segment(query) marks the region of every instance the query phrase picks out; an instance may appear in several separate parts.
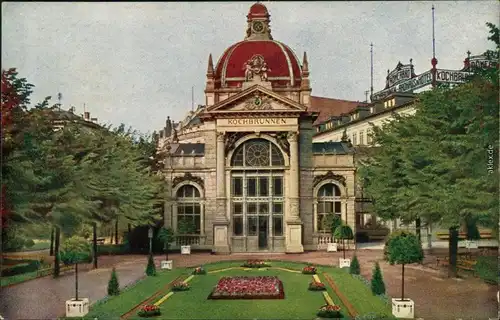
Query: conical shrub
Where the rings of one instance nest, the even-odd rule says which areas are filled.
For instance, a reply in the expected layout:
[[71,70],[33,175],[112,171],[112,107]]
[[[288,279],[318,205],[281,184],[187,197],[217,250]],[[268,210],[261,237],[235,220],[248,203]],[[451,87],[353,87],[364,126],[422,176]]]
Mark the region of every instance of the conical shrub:
[[371,284],[371,288],[372,292],[374,295],[378,295],[385,294],[385,286],[382,275],[380,267],[378,262],[376,262],[372,275]]
[[112,271],[110,281],[109,279],[107,290],[108,296],[114,296],[119,295],[120,291],[119,290],[119,284],[117,274],[115,268],[113,268]]
[[354,255],[350,265],[350,274],[355,274],[359,275],[360,273],[360,265],[356,255]]
[[148,262],[146,269],[146,275],[149,276],[155,276],[156,274],[156,268],[154,262],[153,256],[151,255],[149,255]]

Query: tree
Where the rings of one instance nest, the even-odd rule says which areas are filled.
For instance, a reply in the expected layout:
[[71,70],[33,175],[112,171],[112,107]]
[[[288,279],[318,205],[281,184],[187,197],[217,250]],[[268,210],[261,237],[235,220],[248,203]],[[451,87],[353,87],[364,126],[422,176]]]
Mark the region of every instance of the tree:
[[149,254],[148,259],[148,261],[146,269],[146,275],[149,276],[155,276],[156,274],[156,268],[154,262],[153,255],[151,254]]
[[118,278],[117,275],[116,270],[113,266],[110,281],[109,279],[107,290],[108,296],[115,296],[120,294]]
[[359,275],[360,273],[360,265],[358,259],[356,255],[354,255],[350,265],[350,274],[355,274]]
[[[496,159],[498,155],[498,133],[499,129],[498,98],[498,67],[485,70],[479,70],[464,84],[454,87],[441,87],[419,94],[415,107],[416,111],[415,116],[402,116],[394,115],[395,120],[387,124],[382,128],[374,127],[374,143],[380,146],[374,156],[364,162],[359,170],[365,182],[365,190],[373,199],[374,208],[377,214],[385,219],[399,218],[405,223],[416,222],[417,227],[422,220],[425,224],[436,223],[449,230],[450,276],[456,276],[456,258],[458,239],[458,228],[472,220],[479,225],[494,226],[494,230],[498,230],[498,208],[499,200],[496,194],[498,183],[498,171],[485,167],[489,159]],[[495,42],[497,56],[499,51],[498,28],[488,23],[491,35],[489,39]]]
[[336,228],[334,233],[334,237],[342,240],[343,255],[343,259],[345,259],[345,239],[349,240],[354,238],[352,229],[347,225],[341,225]]
[[371,290],[374,295],[378,295],[385,294],[386,290],[385,285],[379,263],[377,262],[376,262],[372,272],[371,286]]
[[64,264],[69,265],[75,265],[75,300],[79,302],[78,293],[78,263],[90,262],[92,258],[92,254],[90,246],[88,242],[82,237],[75,236],[65,240],[62,246],[60,255],[62,260]]
[[157,237],[162,242],[163,242],[166,255],[166,259],[168,262],[168,257],[169,247],[170,243],[174,241],[174,233],[173,229],[164,227],[159,230]]
[[387,244],[387,254],[386,259],[391,265],[396,264],[401,264],[402,268],[402,287],[401,300],[404,301],[404,268],[405,264],[409,264],[423,261],[424,256],[420,241],[418,239],[415,234],[409,233],[402,233],[395,236],[391,236]]

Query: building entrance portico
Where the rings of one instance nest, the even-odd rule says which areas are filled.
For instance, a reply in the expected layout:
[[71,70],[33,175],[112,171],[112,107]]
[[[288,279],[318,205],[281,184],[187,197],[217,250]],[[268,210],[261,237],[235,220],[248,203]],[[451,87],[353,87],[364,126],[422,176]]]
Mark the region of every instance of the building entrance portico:
[[231,178],[230,195],[230,213],[232,229],[232,251],[245,251],[274,250],[277,244],[280,248],[284,237],[283,233],[285,196],[284,191],[284,181],[285,159],[280,149],[272,142],[263,138],[255,138],[246,141],[237,147],[231,158],[230,174]]

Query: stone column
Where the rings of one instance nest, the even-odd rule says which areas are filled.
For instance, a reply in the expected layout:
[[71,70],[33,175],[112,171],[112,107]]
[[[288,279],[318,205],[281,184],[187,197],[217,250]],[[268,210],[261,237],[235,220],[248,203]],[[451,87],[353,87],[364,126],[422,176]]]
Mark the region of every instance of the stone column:
[[226,207],[225,184],[225,132],[217,132],[216,151],[216,175],[217,179],[216,186],[216,211],[215,218],[213,223],[214,227],[214,251],[217,253],[230,253],[228,234],[228,228],[229,222],[226,216]]
[[303,252],[302,237],[302,223],[300,217],[299,171],[300,173],[299,162],[298,132],[289,132],[288,136],[290,155],[289,167],[288,196],[289,208],[286,220],[286,252],[292,253]]

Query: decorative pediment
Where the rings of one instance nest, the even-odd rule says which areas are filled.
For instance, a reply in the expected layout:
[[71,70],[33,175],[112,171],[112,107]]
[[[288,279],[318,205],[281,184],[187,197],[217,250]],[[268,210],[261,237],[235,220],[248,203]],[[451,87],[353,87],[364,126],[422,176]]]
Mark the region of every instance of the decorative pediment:
[[319,184],[321,182],[327,180],[334,180],[340,183],[344,186],[346,186],[346,179],[344,176],[335,174],[331,171],[328,171],[327,173],[323,175],[315,176],[313,180],[313,186],[315,186]]
[[173,187],[174,187],[181,183],[185,181],[194,182],[201,186],[203,189],[204,187],[204,182],[202,178],[194,176],[190,173],[188,172],[181,176],[175,177],[173,180]]
[[241,112],[264,111],[295,112],[306,111],[306,108],[302,105],[292,100],[278,94],[266,88],[259,85],[255,85],[239,93],[212,106],[206,111],[207,113],[232,112]]

